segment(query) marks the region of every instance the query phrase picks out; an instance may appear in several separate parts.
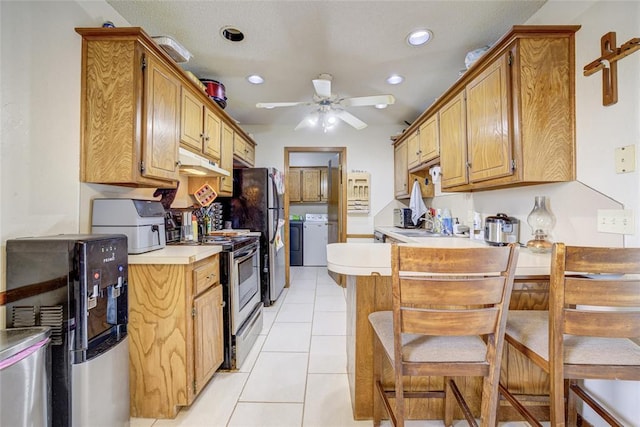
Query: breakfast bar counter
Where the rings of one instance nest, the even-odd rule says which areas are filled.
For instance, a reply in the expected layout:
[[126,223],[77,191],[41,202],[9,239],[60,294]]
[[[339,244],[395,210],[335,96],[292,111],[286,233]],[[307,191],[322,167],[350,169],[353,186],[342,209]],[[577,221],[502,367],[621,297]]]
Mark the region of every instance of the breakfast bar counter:
[[[367,316],[374,311],[392,310],[391,243],[335,243],[327,245],[327,270],[345,275],[347,292],[347,368],[354,420],[372,419],[373,386],[372,381],[373,359],[373,335]],[[548,309],[548,284],[550,264],[550,254],[535,254],[524,248],[520,248],[513,293],[510,303],[510,309]],[[548,391],[548,379],[545,373],[524,358],[519,357],[516,351],[510,352],[509,346],[505,344],[501,382],[519,394],[542,395]],[[487,246],[484,242],[452,237],[428,237],[424,238],[405,238],[406,243],[424,246],[464,248]],[[442,403],[438,401],[425,402],[413,398],[408,407],[408,418],[419,419],[442,419]],[[472,410],[478,416],[480,407],[481,378],[471,378],[463,381],[463,393],[467,396]],[[419,388],[431,383],[441,388],[442,378],[427,377],[415,381],[407,386]],[[511,407],[506,404],[500,408],[500,420],[519,419]],[[541,417],[545,418],[546,405],[541,405]]]

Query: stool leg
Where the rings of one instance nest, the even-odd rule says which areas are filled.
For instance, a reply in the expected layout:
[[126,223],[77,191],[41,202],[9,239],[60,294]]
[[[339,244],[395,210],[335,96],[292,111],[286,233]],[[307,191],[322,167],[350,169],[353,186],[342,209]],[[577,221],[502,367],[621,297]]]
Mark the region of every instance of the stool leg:
[[380,427],[381,422],[383,407],[381,400],[382,398],[379,393],[377,385],[381,380],[382,372],[382,367],[383,357],[381,352],[384,351],[381,346],[378,339],[374,335],[373,358],[373,382],[372,386],[373,410],[373,427]]
[[444,404],[444,424],[448,427],[452,425],[453,421],[453,417],[455,401],[455,398],[452,391],[450,383],[451,377],[444,377],[444,389],[445,393]]

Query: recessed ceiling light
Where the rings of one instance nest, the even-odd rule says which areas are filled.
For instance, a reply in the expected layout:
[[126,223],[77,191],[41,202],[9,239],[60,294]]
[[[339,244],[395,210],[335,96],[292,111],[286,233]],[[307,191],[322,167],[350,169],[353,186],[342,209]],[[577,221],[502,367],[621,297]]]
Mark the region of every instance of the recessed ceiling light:
[[382,104],[377,104],[376,103],[375,108],[379,109],[383,109],[387,108],[388,104],[384,103],[380,103]]
[[255,74],[247,76],[247,80],[251,83],[257,85],[264,83],[264,79],[262,76]]
[[233,42],[239,42],[243,40],[244,38],[244,34],[239,30],[233,27],[223,27],[221,30],[221,35],[226,39]]
[[386,79],[386,80],[388,84],[396,85],[402,83],[404,79],[403,77],[397,74],[393,74]]
[[427,29],[419,29],[413,31],[408,35],[406,39],[407,43],[411,46],[419,46],[425,44],[430,41],[433,35],[431,31]]

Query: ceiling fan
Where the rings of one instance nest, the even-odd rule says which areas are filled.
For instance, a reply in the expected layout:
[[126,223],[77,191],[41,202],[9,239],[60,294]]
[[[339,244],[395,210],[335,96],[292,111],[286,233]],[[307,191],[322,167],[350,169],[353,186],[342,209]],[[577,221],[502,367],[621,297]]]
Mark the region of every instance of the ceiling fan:
[[331,87],[332,76],[329,74],[320,74],[318,78],[312,80],[315,91],[312,102],[267,102],[257,103],[255,107],[270,109],[280,107],[288,107],[302,105],[315,105],[316,109],[306,117],[296,126],[295,130],[305,127],[312,126],[320,124],[325,132],[332,128],[336,124],[339,119],[359,130],[364,129],[368,125],[344,109],[348,107],[369,106],[386,106],[395,103],[395,98],[391,95],[380,95],[357,97],[342,98],[335,94],[332,94]]

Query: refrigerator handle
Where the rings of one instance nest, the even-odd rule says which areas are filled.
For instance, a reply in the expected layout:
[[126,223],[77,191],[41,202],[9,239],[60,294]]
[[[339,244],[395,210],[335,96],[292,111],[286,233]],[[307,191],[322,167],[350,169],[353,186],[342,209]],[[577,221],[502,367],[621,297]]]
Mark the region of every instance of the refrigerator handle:
[[265,253],[263,257],[264,258],[263,263],[263,273],[268,273],[269,271],[268,258],[268,254]]
[[270,239],[270,244],[274,244],[275,240],[278,226],[280,218],[280,206],[277,188],[273,175],[269,174],[269,178],[271,182],[272,186],[272,194],[275,201],[275,207],[276,213],[274,222],[273,227],[273,231],[272,235]]

